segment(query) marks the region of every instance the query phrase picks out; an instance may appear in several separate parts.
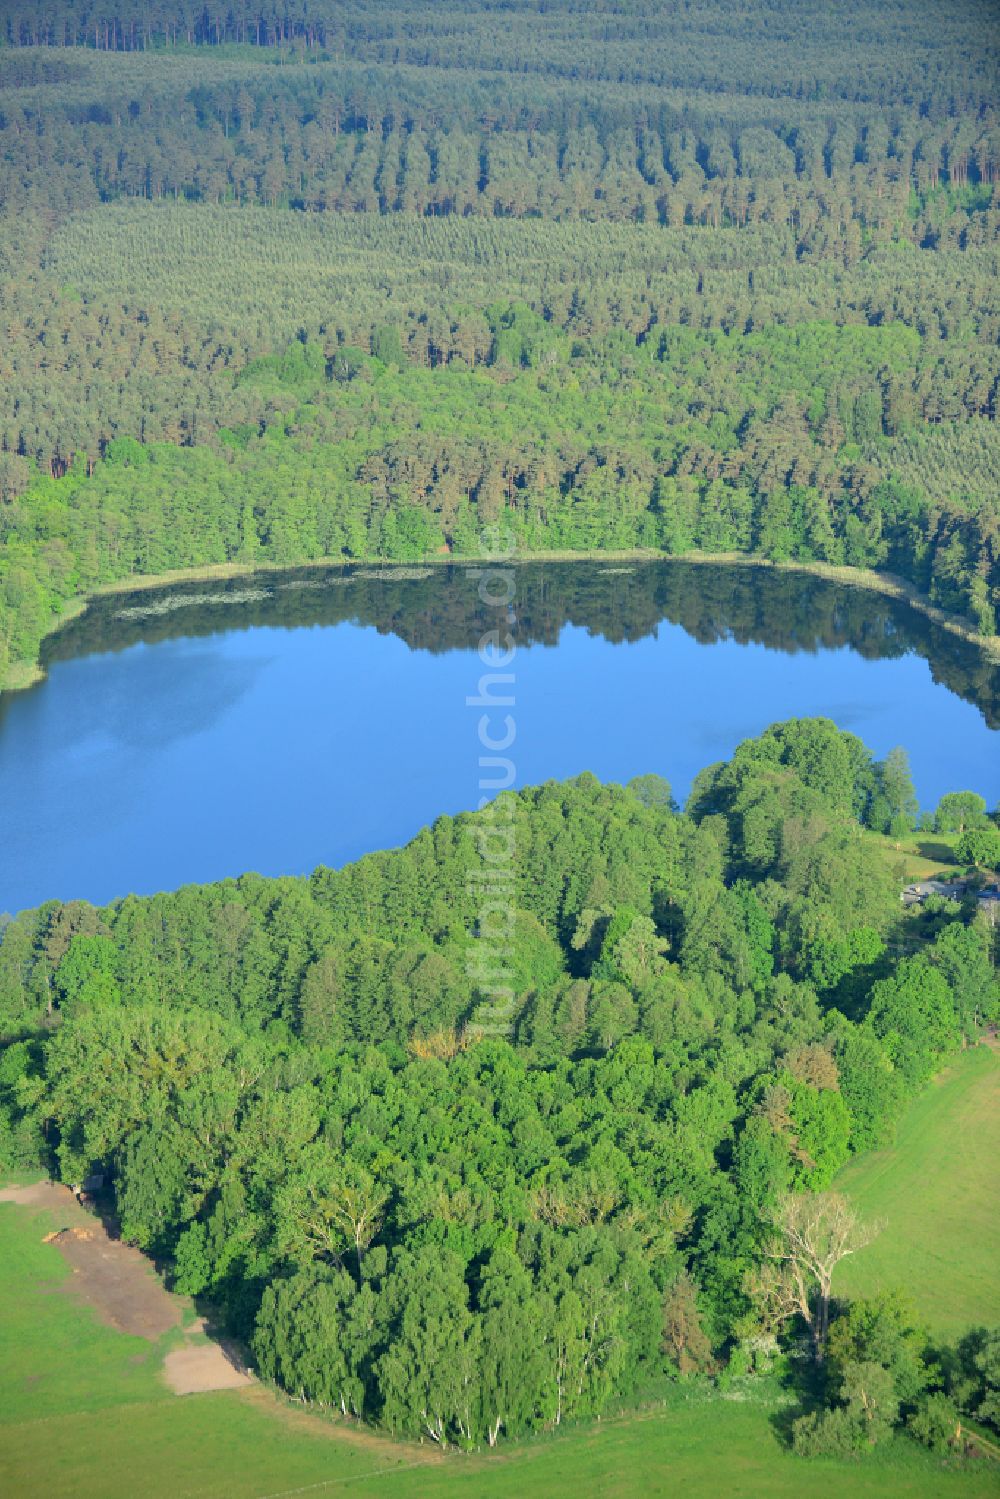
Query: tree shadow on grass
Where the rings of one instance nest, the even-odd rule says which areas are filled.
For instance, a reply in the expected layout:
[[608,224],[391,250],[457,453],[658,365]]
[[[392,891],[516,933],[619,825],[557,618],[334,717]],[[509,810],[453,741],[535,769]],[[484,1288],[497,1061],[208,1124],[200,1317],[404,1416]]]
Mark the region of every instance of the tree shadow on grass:
[[955,851],[949,844],[931,841],[921,841],[918,845],[918,852],[922,858],[939,863],[948,864],[956,864]]
[[801,1417],[824,1408],[826,1391],[824,1373],[816,1364],[804,1345],[790,1349],[783,1362],[779,1383],[788,1400],[769,1416],[769,1424],[783,1448],[791,1450],[793,1425]]

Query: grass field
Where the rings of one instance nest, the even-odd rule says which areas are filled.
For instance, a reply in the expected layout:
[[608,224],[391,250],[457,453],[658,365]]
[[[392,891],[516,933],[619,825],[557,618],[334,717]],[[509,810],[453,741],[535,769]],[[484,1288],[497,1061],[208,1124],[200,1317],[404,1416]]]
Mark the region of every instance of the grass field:
[[66,1290],[70,1275],[57,1249],[41,1241],[51,1224],[44,1214],[0,1204],[0,1492],[26,1499],[128,1499],[140,1492],[144,1499],[280,1499],[302,1492],[410,1499],[513,1499],[689,1495],[696,1499],[794,1499],[806,1492],[832,1499],[981,1499],[998,1493],[997,1468],[977,1464],[955,1469],[901,1439],[876,1459],[857,1464],[832,1462],[805,1463],[784,1451],[771,1422],[780,1409],[776,1392],[765,1388],[738,1398],[680,1391],[668,1406],[508,1448],[496,1457],[449,1455],[345,1429],[281,1403],[262,1387],[182,1397],[171,1395],[159,1377],[163,1347],[107,1328]]
[[955,848],[959,835],[928,832],[915,832],[899,839],[868,831],[864,838],[876,848],[889,870],[900,879],[900,884],[914,882],[935,877],[946,879],[960,878],[963,872],[956,864]]
[[860,1158],[843,1170],[836,1185],[847,1193],[866,1217],[884,1219],[885,1227],[878,1239],[858,1257],[844,1262],[835,1279],[834,1291],[841,1294],[869,1294],[881,1288],[901,1287],[910,1294],[933,1332],[952,1336],[974,1323],[1000,1324],[1000,1280],[996,1273],[1000,1243],[997,1226],[1000,1215],[997,1162],[1000,1157],[1000,1055],[984,1045],[961,1054],[913,1104],[900,1125],[895,1147]]

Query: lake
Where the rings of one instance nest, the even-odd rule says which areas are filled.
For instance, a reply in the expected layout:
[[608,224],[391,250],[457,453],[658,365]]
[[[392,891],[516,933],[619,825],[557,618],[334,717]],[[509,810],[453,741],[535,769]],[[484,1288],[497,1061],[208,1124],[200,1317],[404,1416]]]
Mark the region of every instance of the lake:
[[[45,645],[46,681],[0,700],[0,910],[14,911],[52,898],[100,901],[243,873],[299,873],[403,842],[439,814],[474,807],[480,794],[477,685],[484,670],[476,645],[504,612],[482,603],[471,568],[448,565],[398,570],[306,570],[104,597]],[[920,803],[931,808],[946,789],[977,789],[993,807],[1000,797],[1000,671],[969,645],[898,602],[790,572],[669,562],[524,564],[513,569],[513,675],[511,712],[518,787],[589,770],[607,781],[658,771],[682,800],[696,772],[775,720],[822,713],[861,737],[880,758],[897,743],[908,749]]]

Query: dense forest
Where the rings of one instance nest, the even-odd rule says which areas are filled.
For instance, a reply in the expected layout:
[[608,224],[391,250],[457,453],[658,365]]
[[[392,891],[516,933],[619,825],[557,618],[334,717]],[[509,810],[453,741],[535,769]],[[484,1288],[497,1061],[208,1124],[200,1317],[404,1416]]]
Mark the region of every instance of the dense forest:
[[[503,796],[484,812],[439,820],[405,848],[302,879],[245,878],[100,908],[52,902],[7,924],[0,947],[0,1151],[7,1165],[46,1165],[69,1182],[110,1171],[123,1236],[157,1256],[177,1288],[208,1298],[252,1349],[262,1373],[301,1399],[445,1443],[485,1443],[602,1411],[652,1379],[757,1367],[806,1338],[831,1403],[831,1416],[803,1415],[794,1439],[801,1451],[862,1449],[876,1439],[856,1386],[870,1387],[877,1365],[883,1429],[904,1422],[931,1443],[959,1408],[996,1420],[997,1350],[984,1333],[930,1361],[918,1317],[897,1297],[833,1305],[822,1276],[796,1297],[799,1239],[859,1249],[874,1226],[857,1223],[830,1184],[847,1157],[888,1143],[900,1111],[954,1048],[973,1042],[1000,1009],[989,927],[971,903],[938,899],[904,913],[893,872],[868,826],[908,827],[914,800],[902,751],[876,763],[859,740],[819,718],[777,725],[698,777],[685,815],[657,775],[606,787],[590,776]],[[504,1030],[487,1022],[498,936],[482,894],[504,878],[505,979],[514,997]],[[979,798],[962,793],[943,799],[938,825],[1000,844]],[[506,829],[512,858],[498,878],[487,848]]]
[[[213,629],[234,599],[263,622],[356,618],[440,649],[467,640],[477,603],[422,563],[479,556],[491,527],[510,535],[519,562],[519,638],[550,641],[567,618],[627,640],[675,618],[701,637],[768,638],[805,651],[849,638],[874,657],[904,652],[927,630],[947,681],[996,719],[996,681],[979,646],[1000,621],[1000,30],[992,0],[761,1],[547,0],[2,0],[0,36],[0,688],[84,640],[114,647],[168,631],[181,608],[192,632]],[[881,760],[825,718],[780,723],[700,774],[683,812],[655,773],[618,787],[589,776],[502,794],[481,811],[438,820],[405,847],[302,878],[243,877],[104,906],[55,901],[0,922],[0,1169],[104,1181],[102,1207],[178,1291],[195,1297],[290,1399],[441,1446],[486,1446],[620,1408],[672,1380],[777,1371],[802,1400],[787,1436],[801,1454],[864,1452],[897,1429],[946,1454],[960,1420],[1000,1430],[1000,1332],[972,1329],[955,1347],[936,1346],[900,1290],[849,1302],[833,1294],[832,1271],[879,1232],[835,1188],[849,1158],[891,1144],[898,1118],[946,1060],[1000,1021],[996,938],[976,891],[1000,860],[1000,815],[960,787],[920,815],[902,749]],[[953,846],[968,885],[904,909],[892,846],[922,819]],[[848,596],[764,563],[888,572],[942,619],[918,619],[894,599]],[[200,568],[254,571],[256,577],[129,593],[135,579]],[[737,558],[727,577],[662,558]],[[108,584],[125,590],[52,635]],[[601,553],[662,560],[601,569]],[[588,554],[568,584],[557,554]],[[322,563],[314,582],[279,569]]]
[[207,563],[290,563],[321,558],[418,560],[439,551],[472,556],[484,526],[504,521],[522,551],[645,549],[679,555],[694,550],[890,569],[907,577],[945,611],[964,616],[983,634],[995,633],[1000,521],[995,502],[984,494],[955,503],[927,495],[914,452],[911,479],[894,460],[906,437],[880,448],[883,401],[913,402],[913,385],[926,381],[927,401],[935,401],[935,367],[922,366],[920,336],[902,327],[861,331],[820,323],[748,334],[678,328],[638,347],[615,333],[575,342],[526,307],[489,308],[479,323],[490,361],[483,371],[453,360],[434,368],[407,360],[398,328],[379,327],[372,337],[383,358],[356,348],[295,340],[278,355],[258,357],[237,376],[226,413],[236,425],[220,427],[210,442],[186,445],[113,437],[96,469],[79,453],[60,477],[36,476],[4,506],[3,640],[6,664],[32,660],[56,609],[99,583]]
[[481,527],[503,512],[523,549],[744,552],[896,572],[979,635],[995,635],[1000,591],[998,527],[998,126],[996,18],[989,4],[752,7],[739,13],[709,1],[679,11],[646,2],[581,8],[559,1],[502,5],[4,5],[0,80],[0,679],[23,680],[53,619],[96,584],[194,564],[419,557],[442,548],[468,554]]

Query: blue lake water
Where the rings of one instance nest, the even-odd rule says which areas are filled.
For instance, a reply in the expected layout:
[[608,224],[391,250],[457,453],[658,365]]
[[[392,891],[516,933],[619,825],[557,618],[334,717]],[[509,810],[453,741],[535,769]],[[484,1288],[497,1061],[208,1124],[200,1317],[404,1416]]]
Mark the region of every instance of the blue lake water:
[[[45,682],[0,704],[0,910],[14,911],[49,898],[106,900],[254,870],[265,874],[300,873],[404,841],[439,814],[473,807],[479,794],[477,710],[465,705],[484,669],[474,646],[496,619],[480,607],[464,570],[450,567],[425,578],[315,576],[271,582],[263,597],[243,604],[232,585],[103,601],[50,645]],[[695,773],[777,719],[822,713],[860,736],[878,756],[904,744],[922,805],[933,806],[945,789],[977,788],[993,807],[1000,797],[997,673],[953,637],[935,636],[916,616],[873,596],[749,569],[708,569],[672,563],[632,569],[518,568],[513,748],[519,787],[588,770],[609,781],[656,770],[683,799]]]

